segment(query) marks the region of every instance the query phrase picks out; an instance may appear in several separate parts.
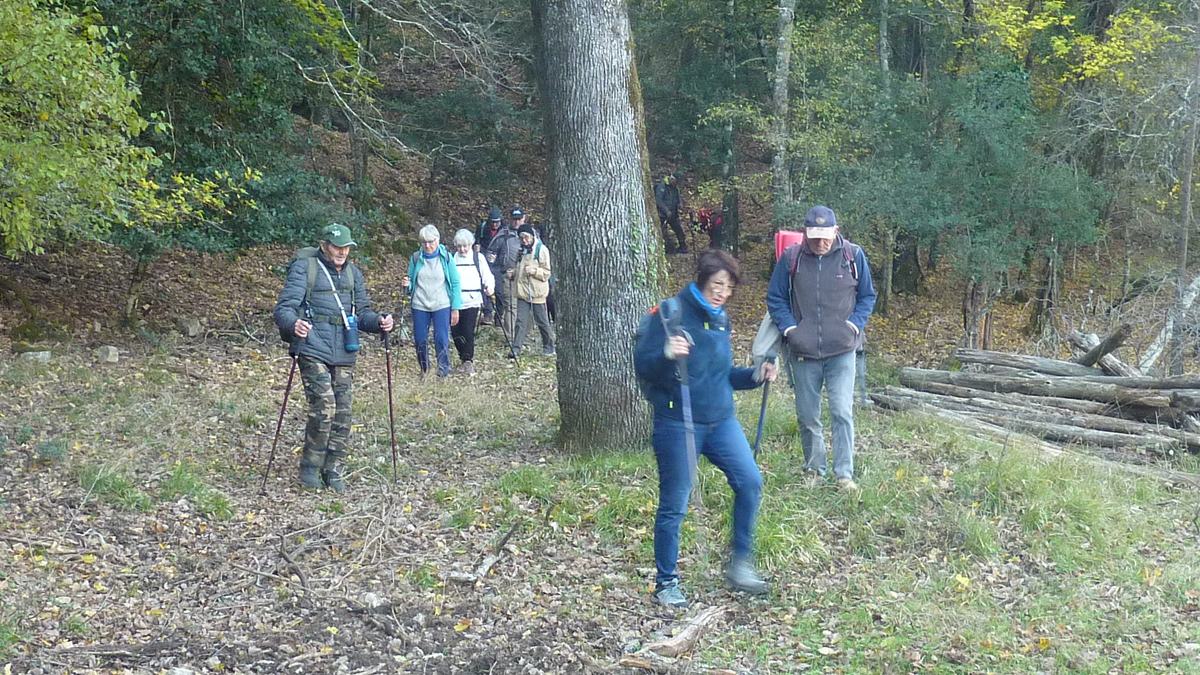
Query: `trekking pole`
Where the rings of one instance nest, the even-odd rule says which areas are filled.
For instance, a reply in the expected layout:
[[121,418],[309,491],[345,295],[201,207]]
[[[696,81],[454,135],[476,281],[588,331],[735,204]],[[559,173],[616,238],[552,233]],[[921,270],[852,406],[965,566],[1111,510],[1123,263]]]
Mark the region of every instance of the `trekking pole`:
[[[698,486],[698,459],[695,440],[695,432],[692,412],[687,364],[688,356],[676,358],[677,369],[680,381],[680,390],[690,482],[689,493],[689,501],[695,509],[703,505]],[[670,312],[673,316],[667,317],[669,303],[664,303],[659,312],[666,336],[671,337],[676,333],[686,339],[691,346],[694,342],[686,330],[680,329],[674,332],[670,328],[670,323],[676,319],[675,312]]]
[[[520,368],[519,356],[508,333],[506,326],[506,322],[501,315],[498,319],[506,344],[509,350],[509,354],[513,357],[515,365]],[[507,314],[509,310],[509,303],[512,298],[505,298],[505,307],[504,314]]]
[[[765,380],[763,386],[763,392],[753,449],[753,458],[757,463],[758,452],[764,429],[764,423],[768,400],[768,396],[770,384],[770,380]],[[772,354],[768,354],[763,362],[775,364],[776,355]]]
[[260,489],[260,495],[266,495],[266,483],[272,467],[278,441],[293,381],[294,376],[297,366],[297,356],[293,351],[290,355],[291,362],[283,399],[277,422],[274,438],[269,456],[268,463],[264,472]]
[[381,336],[384,343],[385,353],[388,409],[393,473],[393,485],[397,482],[398,471],[397,468],[397,452],[395,432],[392,376],[390,331],[382,331]]

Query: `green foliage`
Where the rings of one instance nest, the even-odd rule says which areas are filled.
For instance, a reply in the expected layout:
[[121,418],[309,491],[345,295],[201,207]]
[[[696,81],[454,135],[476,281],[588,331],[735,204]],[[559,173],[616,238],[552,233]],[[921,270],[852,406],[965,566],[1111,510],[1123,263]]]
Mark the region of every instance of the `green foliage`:
[[160,487],[160,495],[162,500],[172,500],[182,497],[188,498],[202,514],[222,520],[232,517],[233,511],[229,498],[205,484],[199,475],[195,466],[184,462],[175,462],[170,474]]
[[125,53],[130,70],[138,74],[143,109],[161,111],[170,123],[146,129],[140,139],[156,148],[165,161],[156,179],[163,185],[175,185],[175,174],[194,176],[202,183],[215,183],[227,197],[220,205],[202,197],[190,200],[192,209],[180,208],[183,218],[134,220],[133,227],[114,233],[114,241],[140,257],[151,258],[167,247],[184,246],[205,250],[225,250],[257,243],[308,239],[319,225],[334,221],[358,224],[337,199],[342,196],[330,181],[302,168],[299,157],[308,142],[295,132],[294,108],[328,116],[329,105],[316,90],[309,90],[297,68],[297,62],[323,64],[340,57],[353,43],[345,38],[339,15],[321,3],[285,0],[230,4],[213,0],[136,2],[132,0],[100,0],[94,4],[104,21],[120,27],[128,47]]
[[0,94],[0,201],[6,205],[0,212],[0,252],[10,256],[39,251],[48,240],[91,238],[102,235],[136,198],[138,183],[158,164],[152,150],[139,146],[132,140],[150,126],[138,113],[138,87],[122,72],[119,54],[121,35],[108,27],[88,22],[52,4],[21,0],[0,5]]
[[90,494],[96,495],[115,505],[134,511],[150,511],[154,503],[148,494],[139,489],[129,477],[118,468],[108,465],[86,464],[78,470],[80,485]]
[[26,639],[16,622],[10,618],[0,618],[0,659],[7,658],[13,653],[15,646],[22,642]]

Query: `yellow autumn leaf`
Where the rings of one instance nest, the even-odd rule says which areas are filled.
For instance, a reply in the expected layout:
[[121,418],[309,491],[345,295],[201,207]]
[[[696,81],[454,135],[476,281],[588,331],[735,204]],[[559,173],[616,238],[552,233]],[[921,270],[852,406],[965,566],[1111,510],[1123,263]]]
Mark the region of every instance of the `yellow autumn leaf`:
[[465,631],[469,629],[471,625],[470,619],[466,618],[462,618],[455,624],[454,629],[455,631],[460,633]]
[[955,575],[954,579],[956,584],[956,590],[959,592],[964,592],[971,586],[971,579],[962,575]]
[[1051,640],[1047,637],[1041,637],[1038,641],[1038,650],[1044,651],[1048,650],[1051,646]]
[[340,632],[338,628],[334,626],[328,626],[325,631],[332,635],[336,635]]
[[906,477],[907,473],[906,468],[898,468],[895,472],[895,479],[898,481],[902,481]]
[[97,556],[89,553],[82,556],[81,561],[86,564],[92,564],[96,562]]

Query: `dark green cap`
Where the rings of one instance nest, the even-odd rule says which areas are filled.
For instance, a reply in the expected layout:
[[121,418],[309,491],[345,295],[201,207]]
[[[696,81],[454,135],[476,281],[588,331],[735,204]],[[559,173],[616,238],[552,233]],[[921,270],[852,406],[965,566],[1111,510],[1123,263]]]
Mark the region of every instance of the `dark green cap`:
[[349,246],[358,246],[353,239],[350,227],[336,223],[332,223],[321,230],[321,240],[340,247]]

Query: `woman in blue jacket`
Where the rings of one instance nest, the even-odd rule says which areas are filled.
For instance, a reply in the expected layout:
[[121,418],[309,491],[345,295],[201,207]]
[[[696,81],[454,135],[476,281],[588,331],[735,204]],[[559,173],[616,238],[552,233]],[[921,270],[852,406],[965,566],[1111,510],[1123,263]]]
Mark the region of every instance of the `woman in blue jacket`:
[[710,249],[698,258],[696,280],[662,306],[671,310],[667,321],[654,321],[640,336],[635,351],[635,367],[639,378],[648,383],[647,393],[654,410],[653,442],[659,473],[659,503],[655,521],[656,602],[671,608],[685,608],[689,604],[681,589],[676,567],[682,523],[692,488],[692,467],[699,458],[689,456],[677,363],[686,358],[695,449],[723,471],[734,493],[731,555],[725,578],[734,589],[751,593],[765,593],[768,584],[756,572],[752,562],[754,525],[761,495],[762,479],[741,426],[734,415],[733,389],[754,389],[765,380],[773,382],[777,373],[774,364],[764,363],[760,369],[733,367],[729,322],[723,307],[739,280],[739,264],[729,253]]
[[448,376],[450,371],[450,327],[457,324],[462,303],[459,277],[456,266],[449,251],[439,243],[441,237],[436,227],[431,224],[423,226],[417,234],[422,247],[410,257],[407,274],[401,279],[402,286],[409,292],[412,311],[414,344],[422,377],[424,377],[429,368],[427,348],[429,328],[433,327],[439,379]]

